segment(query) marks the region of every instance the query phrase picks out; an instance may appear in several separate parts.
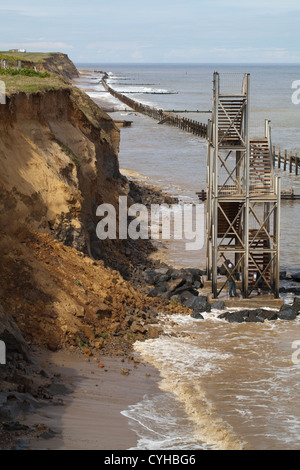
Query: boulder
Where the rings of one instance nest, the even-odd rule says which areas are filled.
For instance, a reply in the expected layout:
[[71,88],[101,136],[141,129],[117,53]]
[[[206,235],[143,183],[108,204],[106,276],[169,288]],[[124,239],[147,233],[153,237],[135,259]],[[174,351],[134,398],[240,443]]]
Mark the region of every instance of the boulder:
[[[164,282],[157,285],[149,291],[148,296],[151,297],[160,297],[167,292],[167,288],[168,286],[167,282]],[[164,297],[166,297],[165,294]]]
[[299,282],[300,282],[300,272],[295,272],[297,273],[292,273],[291,276],[294,281]]
[[154,270],[150,269],[145,269],[147,270],[143,271],[142,275],[147,284],[152,285],[154,285],[157,274],[158,273]]
[[299,297],[295,297],[292,305],[294,309],[295,308],[297,310],[297,314],[299,314],[300,312],[300,299]]
[[164,299],[172,299],[175,295],[178,300],[178,296],[182,297],[183,293],[183,301],[186,300],[185,292],[189,292],[194,296],[198,296],[198,289],[203,287],[202,276],[203,272],[199,269],[193,268],[178,269],[172,268],[167,269],[165,268],[159,268],[161,269],[146,270],[143,272],[143,276],[146,282],[155,286],[147,293],[151,297],[160,297]]
[[277,319],[277,312],[264,309],[249,309],[245,310],[230,312],[225,312],[219,315],[218,318],[224,319],[230,322],[239,322],[237,323],[246,322],[257,322],[262,323],[266,320],[273,320]]
[[298,312],[296,308],[290,305],[284,304],[280,309],[278,313],[278,318],[282,320],[294,320],[296,317]]
[[241,323],[245,321],[245,316],[243,311],[240,311],[236,312],[226,312],[219,315],[218,318],[223,319],[231,323],[232,322],[236,322]]
[[211,304],[207,301],[207,297],[205,296],[195,296],[191,297],[186,301],[184,303],[185,306],[194,310],[194,312],[199,312],[197,313],[204,312],[210,312],[211,310]]
[[225,305],[224,301],[219,300],[219,301],[212,302],[211,304],[211,308],[219,310],[224,310],[225,306]]
[[201,314],[200,312],[194,311],[191,315],[192,318],[197,319],[204,319],[204,318]]

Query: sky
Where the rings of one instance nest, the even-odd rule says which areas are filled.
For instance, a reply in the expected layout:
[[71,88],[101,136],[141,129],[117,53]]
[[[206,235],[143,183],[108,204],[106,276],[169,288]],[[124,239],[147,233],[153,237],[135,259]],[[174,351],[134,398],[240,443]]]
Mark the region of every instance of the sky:
[[250,1],[236,0],[104,0],[44,0],[11,0],[5,3],[0,0],[0,51],[18,48],[33,52],[65,52],[75,64],[84,63],[300,63],[300,0],[254,0]]

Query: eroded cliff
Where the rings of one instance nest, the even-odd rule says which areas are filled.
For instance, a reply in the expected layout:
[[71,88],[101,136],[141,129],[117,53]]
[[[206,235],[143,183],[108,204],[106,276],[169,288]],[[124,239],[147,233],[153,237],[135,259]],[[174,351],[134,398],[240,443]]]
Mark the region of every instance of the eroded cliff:
[[[27,339],[46,345],[52,349],[64,344],[96,346],[102,348],[112,346],[112,337],[116,350],[118,342],[132,342],[136,336],[129,328],[132,322],[127,316],[139,311],[146,316],[157,303],[154,299],[149,299],[136,291],[125,275],[133,266],[134,258],[142,257],[147,247],[132,250],[133,257],[127,255],[132,247],[116,240],[99,241],[96,234],[96,207],[103,202],[117,205],[119,195],[129,195],[129,182],[120,174],[118,161],[119,131],[110,117],[76,88],[67,87],[41,93],[17,93],[9,95],[6,105],[0,106],[0,156],[1,168],[0,191],[0,249],[1,253],[0,282],[1,303],[7,313],[13,317]],[[147,336],[147,329],[143,328],[142,334]]]

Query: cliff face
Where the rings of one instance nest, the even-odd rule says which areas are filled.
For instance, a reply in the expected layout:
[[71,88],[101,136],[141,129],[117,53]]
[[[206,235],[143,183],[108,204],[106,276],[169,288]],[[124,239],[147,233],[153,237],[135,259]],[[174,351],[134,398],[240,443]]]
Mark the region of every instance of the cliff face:
[[[53,232],[58,239],[87,253],[91,253],[91,243],[96,247],[95,230],[96,206],[103,202],[104,195],[107,202],[115,203],[124,183],[119,173],[118,160],[119,131],[109,117],[98,108],[93,105],[75,89],[63,89],[40,93],[31,94],[19,93],[8,98],[7,106],[0,106],[0,157],[1,165],[0,208],[1,224],[14,233],[18,227],[25,225],[35,230],[48,233]],[[81,110],[89,104],[89,117]]]
[[150,326],[155,320],[157,309],[168,309],[157,299],[148,297],[137,291],[126,276],[129,270],[134,270],[136,263],[145,259],[150,246],[144,241],[108,240],[100,241],[96,234],[97,219],[96,210],[99,204],[111,202],[117,209],[119,195],[132,195],[132,185],[120,174],[118,161],[119,131],[110,117],[75,87],[64,88],[34,93],[10,93],[5,104],[0,106],[0,305],[17,324],[26,340],[46,345],[53,350],[64,344],[76,346],[85,345],[103,349],[107,352],[118,351],[118,347],[129,347],[136,338],[142,339],[155,336],[157,332]]
[[117,242],[100,242],[96,235],[96,207],[103,202],[117,204],[119,194],[127,194],[129,182],[119,174],[118,157],[119,131],[110,118],[77,89],[66,88],[42,93],[16,93],[8,97],[6,105],[0,106],[0,162],[1,166],[0,187],[0,301],[8,315],[12,316],[27,339],[45,344],[54,349],[65,342],[76,345],[80,342],[104,345],[103,332],[108,331],[106,339],[111,335],[110,327],[115,318],[119,325],[129,309],[141,308],[144,300],[120,274],[105,266],[102,259],[122,261],[122,250]]
[[66,54],[58,53],[54,53],[49,56],[51,57],[46,58],[42,66],[41,65],[41,70],[47,70],[47,71],[61,75],[67,79],[71,79],[75,78],[79,76],[78,70],[73,63]]

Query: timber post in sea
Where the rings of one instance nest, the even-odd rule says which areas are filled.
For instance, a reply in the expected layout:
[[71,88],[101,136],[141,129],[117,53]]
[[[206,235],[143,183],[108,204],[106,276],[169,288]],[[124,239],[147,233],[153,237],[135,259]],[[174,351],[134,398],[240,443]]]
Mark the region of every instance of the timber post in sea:
[[[249,91],[250,77],[248,73],[241,77],[236,74],[226,74],[220,79],[219,73],[215,72],[213,78],[213,105],[212,118],[208,123],[207,142],[207,275],[211,285],[213,297],[217,298],[231,280],[240,281],[242,294],[245,299],[258,287],[260,280],[275,298],[279,297],[280,219],[280,178],[275,176],[270,133],[270,121],[265,122],[265,136],[249,138]],[[217,279],[221,269],[226,277],[224,281]],[[233,262],[234,270],[229,270],[228,263]]]

